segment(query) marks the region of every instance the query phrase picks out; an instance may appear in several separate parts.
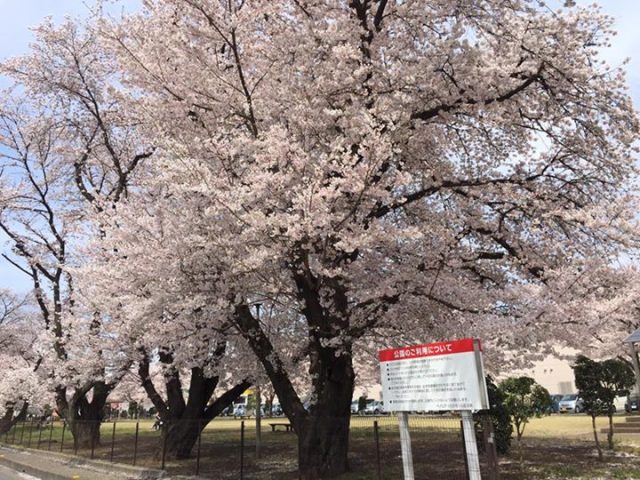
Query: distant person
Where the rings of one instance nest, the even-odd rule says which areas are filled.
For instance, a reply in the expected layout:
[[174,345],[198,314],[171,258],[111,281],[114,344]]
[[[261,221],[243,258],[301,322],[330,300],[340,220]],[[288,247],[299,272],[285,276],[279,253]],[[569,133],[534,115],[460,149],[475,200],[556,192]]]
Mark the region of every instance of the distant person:
[[154,430],[158,430],[162,427],[163,423],[161,418],[159,414],[157,414],[156,413],[154,425],[153,423],[152,428]]

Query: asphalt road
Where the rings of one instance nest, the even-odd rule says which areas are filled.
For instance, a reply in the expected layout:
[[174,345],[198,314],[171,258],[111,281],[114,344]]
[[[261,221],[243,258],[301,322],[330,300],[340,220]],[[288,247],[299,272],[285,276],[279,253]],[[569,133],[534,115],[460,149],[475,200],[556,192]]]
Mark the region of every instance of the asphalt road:
[[14,471],[0,464],[0,480],[39,480],[38,477],[31,476],[24,473]]

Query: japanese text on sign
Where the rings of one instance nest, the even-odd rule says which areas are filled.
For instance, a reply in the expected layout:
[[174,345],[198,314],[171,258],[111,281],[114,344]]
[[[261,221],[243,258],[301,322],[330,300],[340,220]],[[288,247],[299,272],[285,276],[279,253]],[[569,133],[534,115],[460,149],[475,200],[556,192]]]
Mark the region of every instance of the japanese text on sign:
[[488,403],[479,340],[465,339],[448,342],[443,342],[384,350],[379,352],[383,390],[384,410],[391,411],[478,410],[488,408]]

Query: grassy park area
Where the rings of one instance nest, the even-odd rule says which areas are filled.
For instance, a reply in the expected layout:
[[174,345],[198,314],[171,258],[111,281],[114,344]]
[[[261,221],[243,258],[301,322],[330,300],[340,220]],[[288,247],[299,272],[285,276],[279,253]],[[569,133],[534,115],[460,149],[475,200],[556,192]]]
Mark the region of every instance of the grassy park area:
[[[583,415],[554,415],[530,421],[526,429],[524,439],[524,471],[520,470],[515,444],[511,454],[500,458],[501,478],[508,479],[640,479],[640,435],[615,435],[616,450],[606,454],[604,463],[598,462],[593,444],[590,417]],[[244,446],[241,459],[241,419],[219,418],[210,423],[203,432],[200,445],[200,460],[198,465],[196,446],[194,458],[180,461],[166,460],[166,470],[172,474],[195,474],[196,470],[205,477],[220,479],[237,479],[241,468],[246,479],[296,479],[296,436],[292,433],[271,430],[270,423],[287,423],[285,418],[263,419],[261,459],[256,458],[255,419],[244,419]],[[413,415],[410,420],[416,478],[431,478],[444,473],[452,480],[465,478],[461,435],[457,417]],[[377,462],[374,421],[378,422],[378,441],[382,476],[386,479],[401,478],[402,468],[396,417],[358,417],[352,417],[350,463],[353,471],[345,476],[345,480],[377,479]],[[101,443],[92,454],[96,459],[111,460],[113,439],[113,461],[130,464],[135,460],[137,465],[160,469],[160,433],[152,428],[153,420],[120,420],[115,425],[115,436],[113,422],[105,422],[101,429]],[[7,443],[74,454],[73,442],[67,430],[64,437],[61,422],[40,430],[26,422],[1,439]],[[597,424],[599,429],[606,427],[606,418],[599,418]],[[91,451],[81,450],[78,454],[89,458]],[[136,422],[138,426],[137,447],[135,440]]]
[[[526,428],[523,441],[525,447],[524,451],[526,474],[518,478],[519,467],[515,450],[507,457],[502,459],[502,472],[508,472],[505,478],[570,479],[640,479],[640,434],[624,434],[616,433],[613,438],[617,448],[612,452],[605,452],[605,462],[599,463],[595,449],[590,417],[582,414],[572,415],[554,415],[532,420]],[[600,430],[608,427],[607,417],[599,417],[596,422],[599,437],[602,444],[606,444],[606,435]],[[613,421],[621,421],[624,416],[616,416]]]

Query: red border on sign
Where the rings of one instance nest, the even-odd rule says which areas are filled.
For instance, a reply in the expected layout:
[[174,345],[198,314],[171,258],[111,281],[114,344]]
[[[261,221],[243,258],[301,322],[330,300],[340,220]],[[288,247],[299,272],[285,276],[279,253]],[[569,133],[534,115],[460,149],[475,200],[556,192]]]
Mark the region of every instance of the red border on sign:
[[425,357],[437,356],[461,353],[470,352],[474,351],[474,339],[469,338],[465,339],[444,342],[439,342],[409,346],[398,348],[381,350],[378,354],[381,362],[397,361]]

